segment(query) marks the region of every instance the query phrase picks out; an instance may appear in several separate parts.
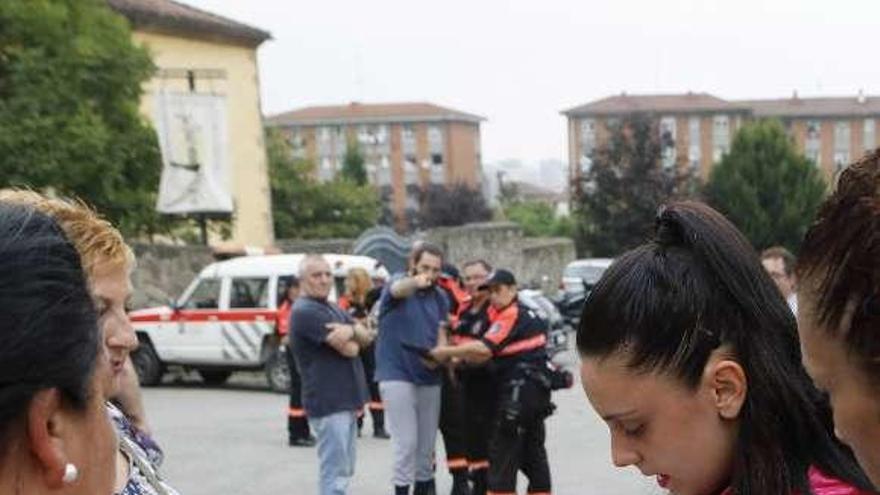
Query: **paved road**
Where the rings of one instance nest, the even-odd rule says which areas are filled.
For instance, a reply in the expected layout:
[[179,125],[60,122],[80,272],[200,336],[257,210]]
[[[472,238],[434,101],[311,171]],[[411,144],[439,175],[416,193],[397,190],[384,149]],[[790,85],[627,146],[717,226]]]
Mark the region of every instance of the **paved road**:
[[[314,449],[290,448],[286,446],[286,397],[266,391],[258,374],[237,374],[226,387],[206,388],[196,379],[185,378],[145,391],[147,407],[154,430],[166,452],[165,477],[185,495],[217,495],[226,494],[249,495],[311,495],[316,493],[317,459]],[[618,470],[611,465],[607,429],[588,406],[577,384],[573,389],[555,393],[554,400],[558,406],[556,414],[549,419],[547,444],[556,495],[600,494],[605,495],[655,494],[661,492],[654,482],[643,477],[634,469]],[[390,493],[391,452],[389,442],[366,436],[359,440],[355,482],[350,492],[354,495],[381,495]],[[448,493],[450,477],[441,469],[437,478],[439,495]],[[438,442],[438,458],[443,459],[442,442]],[[573,355],[565,355],[563,361],[574,364]],[[525,483],[520,483],[520,493],[525,493]],[[368,420],[365,432],[371,432]]]

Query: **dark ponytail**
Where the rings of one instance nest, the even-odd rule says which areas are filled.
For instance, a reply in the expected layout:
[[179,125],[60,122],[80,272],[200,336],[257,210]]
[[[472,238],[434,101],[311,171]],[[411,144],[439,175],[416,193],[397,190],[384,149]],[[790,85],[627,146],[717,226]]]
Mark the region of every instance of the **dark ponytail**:
[[846,449],[834,438],[829,405],[813,385],[801,364],[795,319],[747,240],[724,216],[700,202],[676,202],[660,209],[656,218],[653,240],[619,257],[598,283],[584,306],[576,341],[583,356],[607,356],[626,346],[631,366],[634,370],[666,372],[680,379],[688,388],[696,388],[712,352],[722,346],[728,347],[746,372],[749,390],[741,414],[731,485],[736,494],[779,495],[795,489],[810,494],[806,469],[814,464],[824,472],[865,489],[871,485]]
[[29,208],[0,202],[0,456],[4,453],[13,424],[24,415],[34,395],[42,389],[57,388],[71,407],[83,408],[88,400],[90,380],[99,348],[99,338],[95,313],[87,289],[78,254],[55,223],[46,216]]

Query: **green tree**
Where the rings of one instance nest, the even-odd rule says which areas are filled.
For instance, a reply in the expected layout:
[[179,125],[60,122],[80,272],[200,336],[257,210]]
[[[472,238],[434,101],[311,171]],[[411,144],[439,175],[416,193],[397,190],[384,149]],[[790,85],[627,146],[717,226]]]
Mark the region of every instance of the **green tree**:
[[267,137],[270,184],[275,232],[278,238],[317,238],[356,237],[364,230],[376,224],[381,209],[377,192],[370,185],[359,185],[345,178],[323,183],[316,181],[314,164],[307,160],[293,158],[290,147],[280,132],[270,130]]
[[594,152],[588,169],[582,179],[574,213],[575,221],[575,239],[580,253],[598,256],[614,256],[644,241],[649,232],[658,207],[669,199],[690,195],[695,188],[695,180],[687,170],[677,163],[665,168],[662,158],[664,146],[675,145],[671,142],[661,143],[656,122],[646,115],[634,114],[612,128],[609,140]]
[[502,210],[506,219],[520,225],[527,236],[540,237],[571,237],[574,231],[572,219],[567,216],[557,217],[553,207],[546,203],[537,201],[513,201],[503,205]]
[[31,0],[0,2],[0,186],[21,186],[79,197],[92,204],[128,235],[149,235],[168,231],[171,221],[160,216],[155,210],[161,163],[156,134],[138,112],[142,85],[153,73],[154,67],[147,52],[133,44],[128,23],[108,8],[104,0]]
[[353,140],[349,140],[346,147],[346,151],[343,160],[342,177],[350,181],[359,186],[363,186],[367,184],[367,174],[364,162],[364,158],[357,143]]
[[724,214],[738,227],[758,250],[774,245],[782,245],[796,252],[807,229],[825,195],[826,185],[817,166],[798,152],[778,121],[767,120],[744,125],[735,135],[730,151],[712,171],[705,190],[706,198],[710,204]]

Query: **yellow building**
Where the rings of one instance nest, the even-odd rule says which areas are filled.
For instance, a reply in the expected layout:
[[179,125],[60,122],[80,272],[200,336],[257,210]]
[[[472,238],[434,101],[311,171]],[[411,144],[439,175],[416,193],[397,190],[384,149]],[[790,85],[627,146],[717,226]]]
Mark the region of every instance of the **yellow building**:
[[256,49],[271,36],[268,32],[170,0],[108,0],[109,6],[130,20],[134,39],[148,48],[158,69],[153,79],[146,85],[140,109],[155,124],[159,118],[156,99],[168,93],[215,96],[222,104],[226,125],[218,135],[224,136],[223,149],[216,151],[223,156],[228,170],[228,185],[232,198],[232,242],[256,246],[271,245],[274,240],[267,162],[264,140]]

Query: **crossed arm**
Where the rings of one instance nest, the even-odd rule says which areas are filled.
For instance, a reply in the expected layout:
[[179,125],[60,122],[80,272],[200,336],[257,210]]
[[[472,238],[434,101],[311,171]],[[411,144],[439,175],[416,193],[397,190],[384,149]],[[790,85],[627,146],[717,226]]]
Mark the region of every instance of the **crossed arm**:
[[355,358],[360,352],[361,348],[368,346],[375,337],[375,332],[359,323],[350,324],[338,323],[330,323],[326,325],[328,332],[325,342],[340,354],[349,358]]

